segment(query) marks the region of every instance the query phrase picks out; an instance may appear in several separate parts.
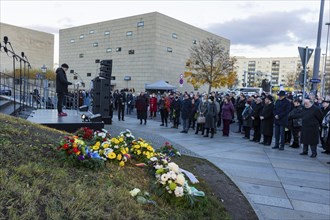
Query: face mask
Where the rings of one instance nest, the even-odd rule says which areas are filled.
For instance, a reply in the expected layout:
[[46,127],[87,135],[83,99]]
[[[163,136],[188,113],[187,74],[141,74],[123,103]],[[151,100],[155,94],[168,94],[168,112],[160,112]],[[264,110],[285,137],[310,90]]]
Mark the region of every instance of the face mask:
[[249,107],[249,104],[246,103],[245,106],[248,107]]

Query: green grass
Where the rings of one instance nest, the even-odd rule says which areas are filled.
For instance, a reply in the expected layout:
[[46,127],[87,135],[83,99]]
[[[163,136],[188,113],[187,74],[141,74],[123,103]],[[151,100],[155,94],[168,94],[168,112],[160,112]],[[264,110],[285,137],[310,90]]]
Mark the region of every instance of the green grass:
[[[229,219],[228,215],[217,198],[213,197],[210,189],[206,182],[202,180],[196,187],[205,192],[207,196],[199,201],[194,208],[179,205],[175,202],[169,202],[163,198],[156,195],[151,189],[154,178],[148,173],[146,169],[128,165],[121,169],[116,165],[108,163],[102,170],[94,170],[72,167],[66,163],[60,162],[58,155],[50,147],[58,142],[66,133],[30,123],[24,120],[0,114],[0,219],[133,219]],[[136,187],[151,194],[151,199],[155,200],[158,205],[140,205],[130,196],[129,191]],[[189,157],[183,157],[180,162],[189,161]]]

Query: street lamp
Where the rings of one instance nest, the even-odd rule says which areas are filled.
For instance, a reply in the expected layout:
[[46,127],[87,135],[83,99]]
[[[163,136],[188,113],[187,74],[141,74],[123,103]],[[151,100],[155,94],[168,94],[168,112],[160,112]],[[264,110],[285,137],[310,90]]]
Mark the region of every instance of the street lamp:
[[328,46],[329,40],[329,34],[330,28],[329,30],[330,24],[330,22],[328,22],[324,24],[328,26],[327,36],[326,43],[326,51],[324,60],[323,71],[322,82],[321,93],[322,97],[324,96],[325,84],[326,69],[327,59]]

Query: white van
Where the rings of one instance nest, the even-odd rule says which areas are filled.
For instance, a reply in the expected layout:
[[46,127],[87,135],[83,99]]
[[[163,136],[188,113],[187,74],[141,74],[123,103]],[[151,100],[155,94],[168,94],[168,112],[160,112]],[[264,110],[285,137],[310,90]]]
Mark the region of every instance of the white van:
[[239,88],[234,91],[237,93],[243,93],[250,96],[256,94],[254,93],[258,93],[260,96],[263,90],[261,89],[263,88],[255,87],[246,87],[244,88]]

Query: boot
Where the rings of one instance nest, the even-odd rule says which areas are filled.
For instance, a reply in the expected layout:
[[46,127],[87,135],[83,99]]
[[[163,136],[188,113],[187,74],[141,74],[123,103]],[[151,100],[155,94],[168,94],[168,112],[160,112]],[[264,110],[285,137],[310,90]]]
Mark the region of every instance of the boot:
[[209,137],[209,129],[206,129],[206,135],[205,133],[204,137]]

